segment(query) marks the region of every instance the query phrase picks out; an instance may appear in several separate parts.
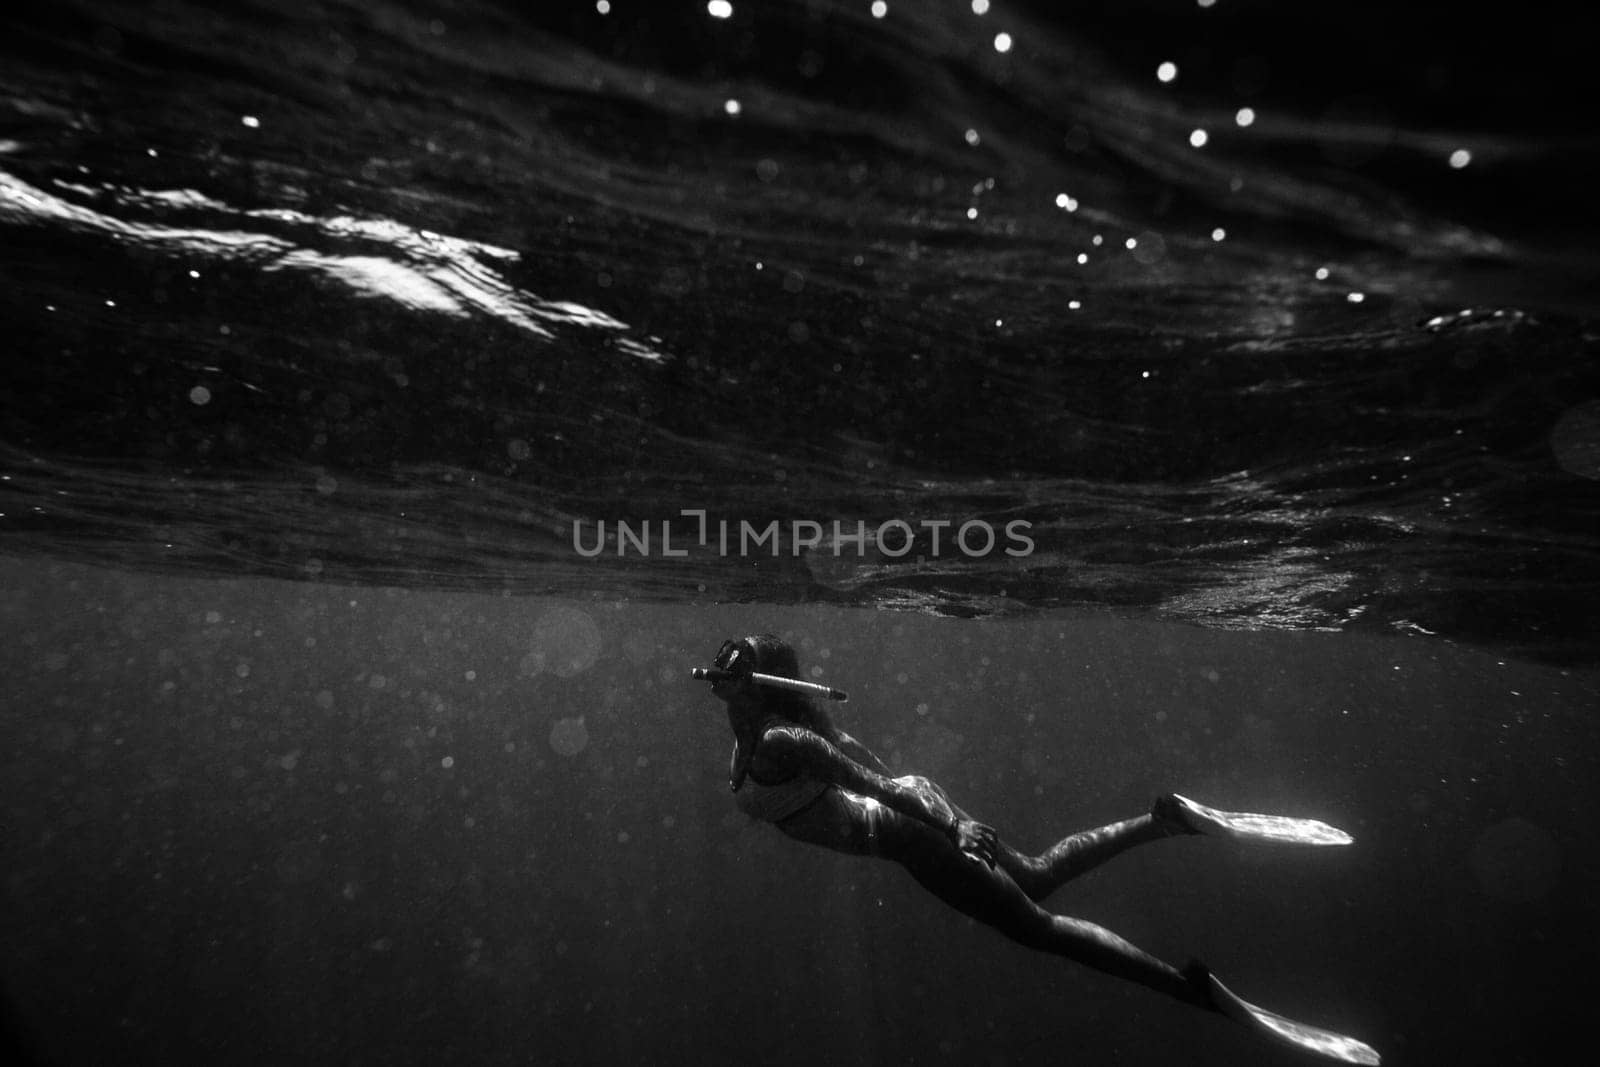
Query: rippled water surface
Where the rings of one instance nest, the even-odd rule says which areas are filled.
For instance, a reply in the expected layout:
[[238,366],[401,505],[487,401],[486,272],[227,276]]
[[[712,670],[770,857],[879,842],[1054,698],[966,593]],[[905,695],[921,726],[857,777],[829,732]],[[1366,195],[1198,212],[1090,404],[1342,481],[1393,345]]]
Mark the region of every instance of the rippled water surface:
[[[1473,78],[1510,61],[1466,27],[1439,30],[1413,59],[1363,74],[1281,56],[1268,15],[1147,5],[1148,40],[1113,11],[1068,15],[939,5],[751,4],[716,19],[696,5],[537,8],[239,7],[226,15],[174,5],[55,6],[17,27],[4,83],[0,199],[12,340],[5,404],[5,537],[12,550],[146,567],[529,591],[879,603],[967,615],[1106,603],[1224,626],[1360,627],[1461,636],[1556,659],[1589,659],[1595,589],[1596,426],[1590,217],[1576,215],[1595,146],[1561,126],[1560,73],[1533,100],[1520,81],[1490,95]],[[662,553],[662,526],[688,510],[785,534],[774,550]],[[1030,523],[1029,555],[935,548],[923,523]],[[880,526],[898,518],[921,535],[906,554]],[[598,559],[573,548],[608,527]],[[617,526],[654,531],[647,554]]]

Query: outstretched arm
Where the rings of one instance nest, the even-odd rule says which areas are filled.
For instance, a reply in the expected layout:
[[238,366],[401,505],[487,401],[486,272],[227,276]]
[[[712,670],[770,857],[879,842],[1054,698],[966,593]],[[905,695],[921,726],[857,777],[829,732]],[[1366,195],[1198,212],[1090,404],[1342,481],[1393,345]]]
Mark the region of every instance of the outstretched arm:
[[789,771],[828,782],[850,791],[876,800],[893,810],[937,829],[961,850],[994,867],[999,840],[991,827],[962,818],[944,797],[931,790],[919,789],[858,763],[817,733],[803,728],[783,726],[769,729],[760,743],[767,757]]

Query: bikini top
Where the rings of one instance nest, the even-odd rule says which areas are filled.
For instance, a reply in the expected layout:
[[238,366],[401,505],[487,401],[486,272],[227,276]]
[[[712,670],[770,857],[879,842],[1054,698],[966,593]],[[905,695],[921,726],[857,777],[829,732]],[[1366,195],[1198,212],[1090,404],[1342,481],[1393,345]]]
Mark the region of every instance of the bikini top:
[[831,787],[831,783],[799,774],[777,783],[766,783],[750,772],[757,741],[745,749],[737,740],[730,759],[730,786],[739,809],[759,821],[778,822],[807,807]]

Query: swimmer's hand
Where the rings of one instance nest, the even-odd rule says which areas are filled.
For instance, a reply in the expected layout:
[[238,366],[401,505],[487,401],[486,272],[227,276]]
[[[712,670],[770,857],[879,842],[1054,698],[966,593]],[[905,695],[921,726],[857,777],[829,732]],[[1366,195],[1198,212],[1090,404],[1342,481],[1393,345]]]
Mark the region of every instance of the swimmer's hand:
[[995,867],[998,850],[998,836],[996,831],[990,826],[970,820],[957,820],[954,829],[955,844],[963,853],[986,864],[991,869]]

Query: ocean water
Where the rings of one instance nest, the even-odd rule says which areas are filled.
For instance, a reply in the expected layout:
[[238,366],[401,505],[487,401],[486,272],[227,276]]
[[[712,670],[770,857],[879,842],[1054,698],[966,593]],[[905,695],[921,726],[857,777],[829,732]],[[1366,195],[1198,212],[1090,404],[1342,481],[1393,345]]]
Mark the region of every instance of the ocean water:
[[1136,850],[1051,899],[1176,963],[1199,955],[1247,999],[1363,1037],[1394,1063],[1544,1063],[1579,1027],[1600,941],[1595,895],[1600,490],[1596,176],[1581,38],[1536,3],[1505,17],[1349,3],[1291,17],[1265,3],[764,2],[606,3],[38,3],[0,15],[0,574],[4,699],[0,703],[0,983],[11,1050],[48,1063],[1009,1063],[1063,1056],[1091,1063],[1294,1062],[1228,1025],[1070,964],[1029,953],[945,910],[893,867],[811,851],[741,817],[725,792],[727,729],[716,702],[687,676],[728,635],[767,629],[791,638],[807,670],[852,694],[839,717],[901,771],[927,774],[1021,846],[1134,814],[1173,788],[1217,806],[1322,817],[1355,833],[1355,848],[1308,853],[1187,839]]

